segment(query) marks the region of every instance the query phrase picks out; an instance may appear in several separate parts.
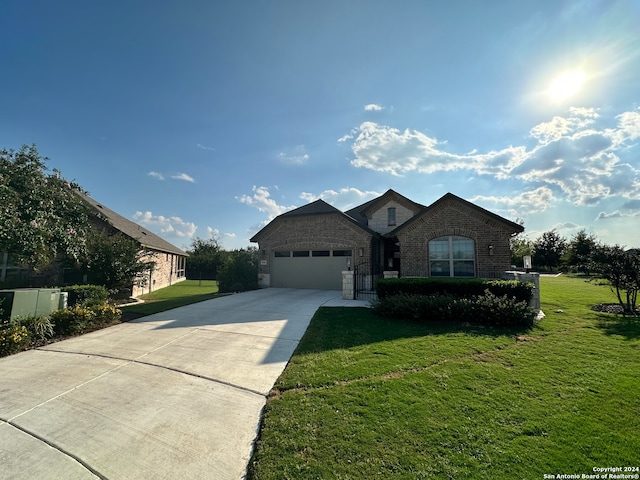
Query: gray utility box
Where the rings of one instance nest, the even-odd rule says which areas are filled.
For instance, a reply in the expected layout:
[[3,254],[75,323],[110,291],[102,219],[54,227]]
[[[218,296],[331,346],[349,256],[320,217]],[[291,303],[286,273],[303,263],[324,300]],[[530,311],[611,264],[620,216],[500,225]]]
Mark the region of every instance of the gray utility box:
[[21,316],[34,315],[47,315],[56,310],[66,308],[66,304],[67,292],[61,292],[60,288],[35,288],[31,289],[0,290],[0,309],[2,313],[0,316],[3,320],[14,319]]

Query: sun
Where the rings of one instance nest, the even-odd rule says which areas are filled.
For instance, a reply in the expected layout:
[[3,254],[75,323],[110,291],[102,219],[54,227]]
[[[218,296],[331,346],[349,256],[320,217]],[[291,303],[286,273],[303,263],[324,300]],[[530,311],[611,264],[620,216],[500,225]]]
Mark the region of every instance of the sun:
[[548,93],[554,100],[563,100],[573,96],[579,91],[585,80],[586,76],[584,72],[580,71],[574,71],[565,73],[555,78],[549,86]]

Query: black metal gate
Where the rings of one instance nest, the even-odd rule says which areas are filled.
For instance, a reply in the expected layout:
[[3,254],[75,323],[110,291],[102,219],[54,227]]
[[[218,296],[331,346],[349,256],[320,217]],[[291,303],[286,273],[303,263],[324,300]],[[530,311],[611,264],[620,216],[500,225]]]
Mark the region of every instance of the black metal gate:
[[378,279],[383,277],[382,269],[373,265],[369,262],[363,262],[355,266],[354,271],[354,299],[369,300],[375,300],[377,297],[375,288],[375,284]]

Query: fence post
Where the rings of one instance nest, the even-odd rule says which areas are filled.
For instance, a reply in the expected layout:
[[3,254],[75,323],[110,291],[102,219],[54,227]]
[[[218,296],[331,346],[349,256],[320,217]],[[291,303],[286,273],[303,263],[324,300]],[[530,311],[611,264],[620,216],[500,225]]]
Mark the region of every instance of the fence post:
[[346,300],[353,300],[355,294],[354,277],[354,273],[351,269],[347,271],[342,271],[342,298]]

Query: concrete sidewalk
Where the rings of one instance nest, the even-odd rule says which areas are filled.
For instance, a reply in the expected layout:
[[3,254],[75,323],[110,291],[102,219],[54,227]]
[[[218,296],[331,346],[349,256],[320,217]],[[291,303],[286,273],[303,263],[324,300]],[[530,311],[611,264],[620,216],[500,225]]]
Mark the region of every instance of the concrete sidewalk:
[[9,357],[0,360],[0,476],[4,479],[166,479],[187,478],[210,479],[238,479],[243,477],[269,390],[285,367],[317,308],[321,306],[368,306],[366,301],[343,301],[338,291],[282,289],[264,289],[206,301],[150,316]]

